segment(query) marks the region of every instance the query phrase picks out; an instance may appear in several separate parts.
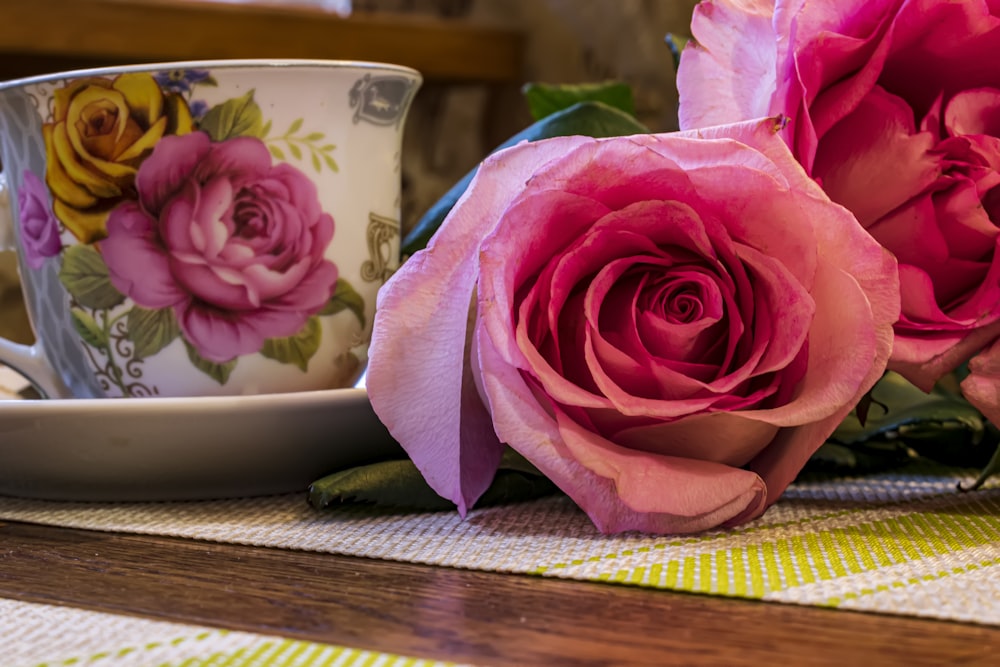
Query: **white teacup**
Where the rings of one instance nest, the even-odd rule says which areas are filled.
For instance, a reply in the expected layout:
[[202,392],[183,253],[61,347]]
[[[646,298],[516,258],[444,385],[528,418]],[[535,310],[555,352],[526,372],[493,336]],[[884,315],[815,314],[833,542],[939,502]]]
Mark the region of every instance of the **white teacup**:
[[364,371],[377,290],[398,265],[402,125],[422,78],[414,69],[364,61],[240,60],[153,64],[68,72],[0,83],[0,200],[0,240],[17,251],[23,292],[37,342],[29,347],[0,338],[0,361],[18,370],[50,398],[235,395],[330,389],[352,386]]

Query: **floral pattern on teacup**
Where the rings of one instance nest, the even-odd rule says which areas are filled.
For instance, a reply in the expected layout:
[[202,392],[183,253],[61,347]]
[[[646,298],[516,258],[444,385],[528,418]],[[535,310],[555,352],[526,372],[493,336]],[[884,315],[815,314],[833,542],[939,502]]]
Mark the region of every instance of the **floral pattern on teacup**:
[[[116,387],[124,396],[157,394],[158,390],[139,383],[142,362],[180,338],[193,365],[220,384],[226,384],[241,355],[259,354],[306,371],[321,342],[321,317],[348,310],[365,326],[364,301],[324,253],[334,237],[334,218],[322,210],[314,182],[285,156],[310,163],[314,171],[339,170],[323,132],[302,132],[303,118],[293,120],[285,133],[274,135],[251,91],[213,106],[193,98],[199,86],[218,85],[208,70],[179,70],[167,72],[122,74],[112,78],[88,77],[55,89],[50,113],[43,126],[47,157],[46,183],[53,203],[50,211],[42,182],[32,172],[24,172],[22,228],[29,267],[38,268],[47,257],[61,255],[59,278],[71,297],[71,317],[104,388]],[[74,241],[63,248],[57,232],[53,243],[45,230],[60,226]]]

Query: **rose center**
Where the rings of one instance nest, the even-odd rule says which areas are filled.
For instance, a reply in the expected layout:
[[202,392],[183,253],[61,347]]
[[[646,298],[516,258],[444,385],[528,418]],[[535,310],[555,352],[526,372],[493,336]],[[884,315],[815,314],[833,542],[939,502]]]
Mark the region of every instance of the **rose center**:
[[639,300],[638,305],[640,309],[659,313],[662,318],[669,323],[682,324],[696,322],[704,317],[703,294],[702,286],[696,281],[675,278],[665,280],[658,285],[644,291]]
[[249,240],[255,239],[267,235],[268,227],[266,217],[262,212],[259,205],[250,194],[244,192],[237,198],[234,208],[233,219],[235,227],[234,236]]
[[112,103],[105,101],[88,104],[83,110],[78,128],[81,135],[88,138],[110,134],[118,126],[119,114],[118,110]]

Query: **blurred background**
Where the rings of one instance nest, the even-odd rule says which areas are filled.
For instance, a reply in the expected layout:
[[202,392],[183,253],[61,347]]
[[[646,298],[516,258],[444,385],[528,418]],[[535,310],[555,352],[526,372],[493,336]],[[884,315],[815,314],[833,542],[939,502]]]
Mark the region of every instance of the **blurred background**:
[[[0,5],[0,80],[93,66],[206,58],[272,57],[336,58],[383,61],[412,66],[424,73],[425,82],[414,101],[404,134],[402,224],[405,233],[444,192],[499,144],[532,122],[520,89],[528,82],[575,83],[620,80],[632,86],[638,118],[654,131],[676,130],[676,95],[672,55],[664,40],[668,33],[687,36],[693,0],[34,0],[1,0]],[[0,335],[29,343],[32,335],[22,308],[14,263],[9,253],[0,253]]]

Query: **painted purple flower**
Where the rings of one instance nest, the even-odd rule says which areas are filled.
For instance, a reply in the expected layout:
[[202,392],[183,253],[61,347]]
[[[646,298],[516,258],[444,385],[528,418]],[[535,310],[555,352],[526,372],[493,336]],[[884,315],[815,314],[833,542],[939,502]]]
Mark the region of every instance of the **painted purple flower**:
[[208,104],[203,100],[194,100],[189,103],[189,109],[193,118],[200,119],[205,115],[209,108]]
[[21,241],[24,259],[30,268],[39,270],[46,258],[58,255],[62,248],[57,220],[49,205],[47,188],[41,179],[31,171],[25,171],[22,176],[22,185],[18,192],[18,204]]
[[173,69],[154,73],[153,77],[162,89],[169,92],[180,93],[186,93],[190,92],[193,86],[210,79],[210,71],[203,69]]
[[173,307],[185,339],[207,360],[221,363],[259,350],[265,339],[291,336],[301,330],[307,319],[325,305],[333,293],[338,274],[337,267],[323,256],[334,234],[334,219],[321,210],[314,184],[301,172],[286,163],[272,166],[269,151],[258,138],[238,137],[214,144],[203,131],[186,135],[164,137],[141,166],[136,177],[138,200],[121,203],[108,217],[108,237],[99,244],[114,285],[140,306],[152,309]]

